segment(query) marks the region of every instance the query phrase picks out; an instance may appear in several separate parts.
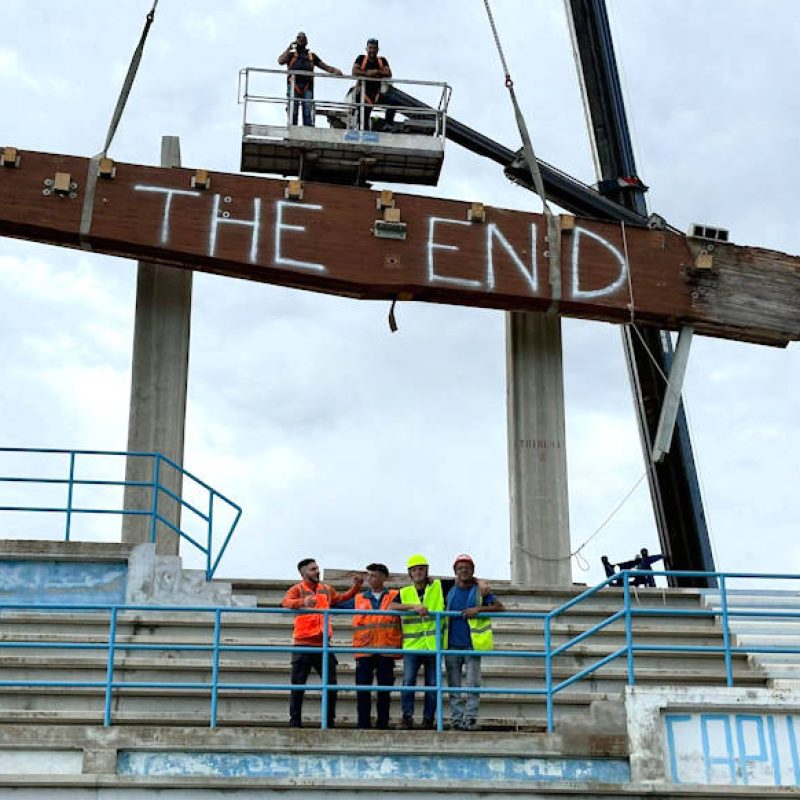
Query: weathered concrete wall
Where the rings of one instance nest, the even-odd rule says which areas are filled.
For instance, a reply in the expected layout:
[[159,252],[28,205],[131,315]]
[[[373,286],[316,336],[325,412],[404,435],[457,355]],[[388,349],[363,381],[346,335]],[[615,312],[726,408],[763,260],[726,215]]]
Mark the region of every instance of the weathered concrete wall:
[[679,688],[645,689],[630,687],[625,691],[632,778],[634,782],[734,786],[800,787],[800,689]]
[[0,561],[0,602],[11,603],[33,603],[52,604],[75,603],[119,604],[124,602],[126,590],[127,562],[92,563],[88,562],[70,562],[39,560],[4,560]]
[[123,751],[118,755],[117,774],[139,777],[190,777],[306,779],[323,779],[412,781],[418,783],[446,783],[452,781],[506,783],[529,783],[580,782],[584,783],[619,784],[629,781],[628,762],[623,759],[583,759],[548,757],[504,757],[500,755],[404,755],[386,751],[373,755],[342,754],[247,752],[230,753],[208,752],[157,752]]

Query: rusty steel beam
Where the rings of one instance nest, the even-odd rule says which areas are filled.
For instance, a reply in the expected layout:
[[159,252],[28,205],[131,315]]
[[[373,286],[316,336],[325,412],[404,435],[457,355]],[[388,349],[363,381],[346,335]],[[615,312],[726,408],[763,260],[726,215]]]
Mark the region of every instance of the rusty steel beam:
[[81,221],[90,162],[86,158],[22,151],[16,165],[0,169],[0,235],[150,261],[257,281],[357,298],[413,300],[509,310],[549,311],[566,316],[616,322],[635,321],[673,330],[689,324],[698,334],[782,346],[800,337],[800,258],[757,248],[715,243],[710,253],[704,245],[669,230],[653,230],[573,217],[562,217],[560,275],[550,278],[543,216],[486,206],[483,221],[469,221],[470,203],[395,194],[391,211],[405,226],[405,239],[376,237],[375,222],[385,216],[379,207],[381,194],[368,189],[307,183],[298,198],[286,181],[241,175],[117,163],[112,177],[97,180],[90,224],[81,235]]

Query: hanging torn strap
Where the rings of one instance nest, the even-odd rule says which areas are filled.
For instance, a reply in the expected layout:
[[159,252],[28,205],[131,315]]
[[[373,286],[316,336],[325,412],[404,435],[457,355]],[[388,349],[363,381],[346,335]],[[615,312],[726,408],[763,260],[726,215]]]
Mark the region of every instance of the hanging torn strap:
[[517,125],[523,144],[523,153],[526,164],[531,174],[536,192],[541,198],[547,225],[548,258],[549,262],[549,280],[551,291],[551,303],[548,313],[557,313],[561,294],[560,243],[560,226],[548,203],[541,171],[527,126],[515,93],[513,81],[510,74],[491,9],[489,0],[483,0],[497,50],[505,76],[505,84],[513,105]]
[[117,129],[141,61],[145,43],[154,18],[158,0],[154,0],[152,7],[148,13],[142,34],[135,50],[110,123],[102,151],[91,159],[86,180],[81,218],[79,237],[80,244],[83,249],[92,250],[87,239],[91,227],[100,160],[106,156]]
[[389,312],[388,319],[389,326],[392,333],[396,332],[398,328],[395,315],[395,308],[397,301],[396,296],[392,301]]

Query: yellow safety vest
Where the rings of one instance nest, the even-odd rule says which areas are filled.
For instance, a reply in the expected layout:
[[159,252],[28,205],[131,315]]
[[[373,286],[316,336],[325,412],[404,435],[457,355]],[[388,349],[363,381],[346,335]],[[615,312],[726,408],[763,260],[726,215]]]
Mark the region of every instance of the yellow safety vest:
[[[473,650],[482,650],[487,651],[493,649],[493,636],[491,624],[491,620],[488,616],[479,618],[471,618],[467,619],[470,631],[470,637]],[[468,603],[468,607],[483,606],[484,597],[478,593],[477,584],[472,589]],[[445,629],[444,643],[442,648],[447,649],[447,630]],[[447,610],[452,610],[448,601]],[[448,598],[452,597],[452,591]]]
[[[436,625],[435,618],[431,616],[422,617],[416,614],[402,617],[403,650],[436,651]],[[430,611],[443,611],[445,607],[441,583],[438,579],[428,584],[424,592],[423,603]],[[420,601],[416,588],[413,584],[400,589],[400,603],[408,605],[418,605]],[[442,625],[442,631],[443,637],[447,635]]]

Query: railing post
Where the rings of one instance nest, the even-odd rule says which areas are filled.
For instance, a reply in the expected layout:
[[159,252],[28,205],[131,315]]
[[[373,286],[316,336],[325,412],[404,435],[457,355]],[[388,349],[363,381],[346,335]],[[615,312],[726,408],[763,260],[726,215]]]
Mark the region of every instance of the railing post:
[[207,581],[211,580],[212,556],[213,524],[213,512],[214,492],[212,489],[209,494],[208,520],[206,558],[206,579]]
[[329,610],[325,609],[323,615],[323,644],[321,678],[322,689],[321,708],[321,729],[328,729],[328,707],[329,703],[328,690],[329,641],[328,629],[329,621]]
[[546,714],[547,720],[547,732],[552,734],[554,727],[554,701],[552,689],[552,657],[551,634],[551,617],[549,613],[545,618],[544,633],[545,661]]
[[150,542],[155,544],[156,538],[156,522],[158,514],[158,508],[160,488],[160,462],[161,458],[159,453],[154,453],[154,459],[152,493],[153,491],[151,518]]
[[442,675],[442,619],[441,612],[435,612],[436,665],[435,669],[436,679],[436,709],[437,731],[441,732],[443,729],[443,718]]
[[65,539],[66,543],[70,541],[72,506],[74,482],[75,464],[76,455],[75,451],[71,451],[70,454],[69,467],[68,488]]
[[104,713],[104,726],[107,727],[111,725],[111,705],[113,694],[114,662],[115,658],[115,643],[118,606],[112,606],[110,610],[109,635],[106,679]]
[[221,621],[221,608],[215,609],[212,661],[212,676],[211,697],[210,720],[210,728],[217,728],[218,691],[219,667],[220,651],[219,653]]
[[728,606],[727,598],[726,577],[723,573],[720,578],[721,613],[722,619],[724,651],[726,678],[726,684],[729,688],[733,686],[732,657],[730,646],[730,636]]
[[623,590],[625,617],[625,631],[628,681],[628,685],[635,686],[634,658],[632,626],[632,614],[630,600],[630,579],[627,571],[623,571]]
[[289,75],[289,83],[288,87],[289,101],[287,104],[287,128],[292,124],[292,122],[296,99],[296,78],[295,74],[290,72]]

